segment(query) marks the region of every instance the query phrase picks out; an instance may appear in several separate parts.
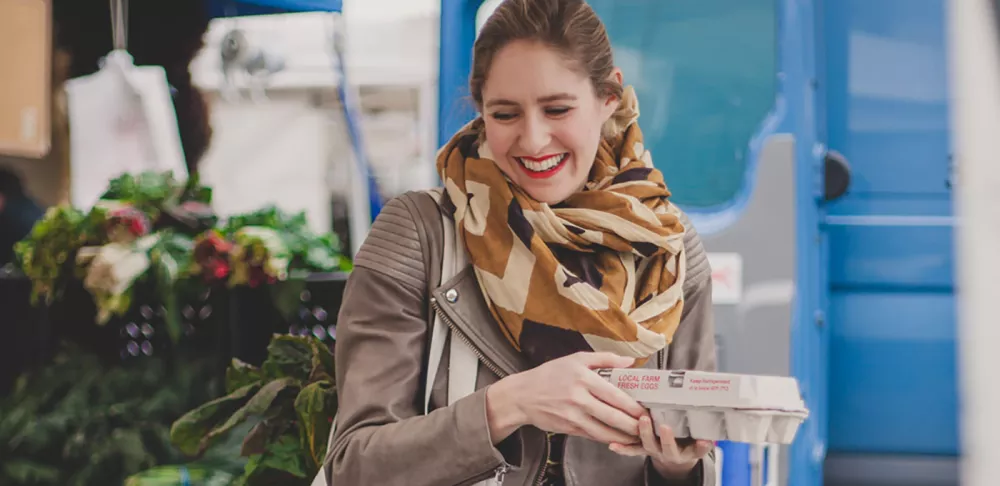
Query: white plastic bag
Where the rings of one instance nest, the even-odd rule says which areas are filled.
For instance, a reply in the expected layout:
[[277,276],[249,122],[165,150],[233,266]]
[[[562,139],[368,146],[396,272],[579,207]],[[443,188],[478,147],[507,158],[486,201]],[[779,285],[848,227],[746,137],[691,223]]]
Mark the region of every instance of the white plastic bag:
[[115,50],[108,54],[101,69],[94,74],[70,80],[66,84],[70,129],[71,200],[74,206],[88,210],[98,199],[110,180],[126,172],[133,173],[144,171],[173,171],[177,179],[186,179],[187,173],[175,114],[165,73],[161,66],[135,66],[131,57],[125,50]]

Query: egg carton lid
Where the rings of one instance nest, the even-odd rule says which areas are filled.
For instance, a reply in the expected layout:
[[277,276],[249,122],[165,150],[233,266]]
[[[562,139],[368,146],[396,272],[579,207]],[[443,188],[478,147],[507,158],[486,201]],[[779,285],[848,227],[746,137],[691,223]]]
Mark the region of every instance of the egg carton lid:
[[600,375],[638,401],[648,406],[663,405],[710,407],[725,409],[793,412],[802,413],[808,412],[800,393],[797,381],[791,377],[739,374],[686,370],[616,369],[597,370]]

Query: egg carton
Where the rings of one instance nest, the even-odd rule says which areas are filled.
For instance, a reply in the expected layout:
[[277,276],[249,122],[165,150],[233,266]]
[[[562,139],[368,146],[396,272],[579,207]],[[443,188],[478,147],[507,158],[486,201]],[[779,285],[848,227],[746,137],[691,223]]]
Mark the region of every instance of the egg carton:
[[662,423],[668,425],[677,437],[690,437],[695,439],[715,441],[726,441],[757,444],[788,444],[792,443],[802,422],[807,418],[808,413],[771,410],[751,410],[709,407],[694,407],[642,404],[649,409],[657,430]]
[[734,442],[788,444],[793,441],[799,427],[808,416],[808,411],[800,395],[797,380],[789,377],[738,374],[682,370],[629,369],[598,370],[600,375],[649,409],[656,425],[665,424],[671,427],[676,436],[707,440],[726,440]]
[[724,373],[684,370],[627,369],[599,370],[600,374],[638,401],[656,404],[787,411],[800,412],[805,410],[796,379],[788,377]]

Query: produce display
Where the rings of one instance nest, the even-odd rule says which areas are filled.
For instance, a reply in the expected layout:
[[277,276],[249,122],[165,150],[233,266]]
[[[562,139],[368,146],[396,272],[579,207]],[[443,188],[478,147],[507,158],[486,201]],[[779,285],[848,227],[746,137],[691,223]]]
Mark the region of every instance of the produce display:
[[[322,340],[334,335],[333,324],[305,285],[349,272],[352,266],[334,235],[311,232],[304,213],[290,214],[272,206],[222,219],[211,210],[212,190],[196,180],[179,181],[169,173],[124,174],[110,182],[100,201],[87,211],[64,205],[49,209],[27,237],[15,246],[16,269],[31,282],[31,305],[45,309],[55,348],[47,364],[25,372],[7,397],[0,396],[0,484],[15,486],[41,485],[68,486],[123,484],[130,486],[307,484],[320,468],[337,403],[330,343]],[[258,368],[232,358],[231,341],[217,337],[240,332],[243,322],[229,322],[241,313],[227,310],[234,294],[247,288],[256,296],[270,296],[274,314],[274,328],[310,330],[296,335],[275,334],[269,343],[266,360]],[[111,353],[91,343],[110,340],[127,345]],[[192,324],[220,331],[192,338]],[[162,335],[167,346],[151,345]],[[314,335],[321,325],[323,337]]]
[[[100,201],[89,211],[63,206],[51,208],[15,250],[21,271],[32,281],[32,297],[35,302],[50,305],[59,300],[68,284],[81,281],[93,298],[97,310],[95,321],[102,326],[114,317],[122,317],[133,306],[133,295],[137,282],[148,281],[163,306],[170,335],[176,340],[182,333],[177,302],[178,292],[185,286],[258,286],[269,284],[275,287],[274,298],[294,298],[294,293],[276,288],[287,283],[294,285],[310,272],[350,271],[350,261],[340,253],[339,243],[333,235],[316,235],[309,229],[304,213],[291,215],[273,207],[231,217],[222,223],[210,208],[212,191],[194,179],[181,183],[169,173],[126,174],[112,181]],[[287,309],[294,304],[279,301],[278,308]]]

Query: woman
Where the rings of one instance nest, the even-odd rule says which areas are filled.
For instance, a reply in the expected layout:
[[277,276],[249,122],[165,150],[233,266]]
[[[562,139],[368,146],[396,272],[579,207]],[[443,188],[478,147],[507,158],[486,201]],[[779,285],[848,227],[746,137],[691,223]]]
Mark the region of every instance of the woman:
[[[438,168],[446,187],[440,206],[427,193],[408,194],[390,202],[378,218],[356,260],[339,319],[336,351],[339,410],[329,469],[334,485],[464,485],[486,480],[507,485],[690,485],[715,484],[711,442],[676,439],[667,426],[654,431],[647,410],[594,373],[594,369],[635,366],[711,370],[715,363],[708,266],[699,240],[679,210],[668,201],[669,193],[643,146],[634,91],[623,86],[603,24],[584,0],[506,0],[486,22],[475,45],[470,90],[481,116],[453,137],[439,154]],[[448,405],[448,352],[437,369],[428,414],[423,406],[430,329],[436,312],[446,316],[453,333],[473,347],[481,362],[476,375],[476,392]],[[447,282],[440,282],[443,228],[440,211],[451,217],[471,265]]]

